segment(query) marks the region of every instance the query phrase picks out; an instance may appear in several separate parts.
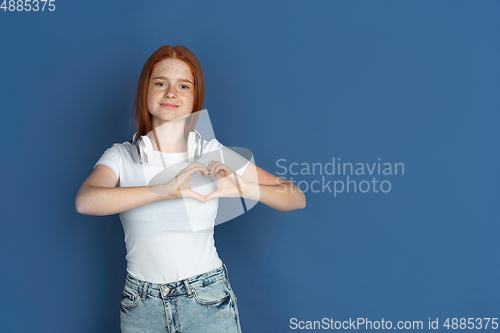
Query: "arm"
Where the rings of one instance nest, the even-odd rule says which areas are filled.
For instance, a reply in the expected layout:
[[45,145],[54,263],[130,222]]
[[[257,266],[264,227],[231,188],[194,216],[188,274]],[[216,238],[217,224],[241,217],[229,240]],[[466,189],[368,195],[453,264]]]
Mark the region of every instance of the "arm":
[[161,184],[150,186],[128,187],[116,187],[117,183],[117,177],[114,171],[106,165],[98,164],[94,170],[84,182],[78,192],[75,201],[75,207],[78,213],[88,215],[96,215],[98,216],[115,214],[145,205],[154,202],[170,199],[175,199],[185,197],[191,197],[199,200],[204,201],[204,197],[198,193],[191,190],[189,183],[193,175],[197,172],[205,172],[206,167],[199,163],[193,163],[180,172],[176,177],[166,184]]
[[[242,197],[260,202],[274,209],[281,211],[288,211],[306,208],[306,199],[305,195],[295,184],[275,176],[251,163],[249,164],[241,176],[243,178],[249,182],[250,188]],[[252,171],[253,167],[255,171]]]
[[[306,202],[304,193],[299,190],[297,186],[292,183],[277,177],[258,167],[250,162],[240,177],[228,166],[218,161],[212,161],[207,167],[209,173],[214,175],[217,180],[219,187],[217,191],[207,195],[206,199],[209,200],[218,197],[241,197],[260,202],[274,209],[282,211],[289,211],[305,208]],[[239,178],[237,183],[235,176]]]

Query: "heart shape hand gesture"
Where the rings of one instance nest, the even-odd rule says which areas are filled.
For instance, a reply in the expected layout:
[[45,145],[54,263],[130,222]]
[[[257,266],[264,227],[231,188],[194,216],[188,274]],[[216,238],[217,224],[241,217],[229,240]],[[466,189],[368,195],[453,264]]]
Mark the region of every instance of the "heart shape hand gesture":
[[209,175],[214,175],[217,181],[218,185],[218,190],[209,194],[205,198],[205,202],[211,199],[221,197],[243,197],[246,192],[249,191],[250,186],[248,182],[243,178],[226,165],[218,161],[211,161],[207,167],[209,171]]
[[[212,199],[220,197],[241,197],[249,191],[250,187],[249,183],[226,165],[218,161],[212,161],[205,167],[201,162],[194,162],[178,173],[175,178],[166,184],[166,190],[171,198],[183,198],[188,197],[196,199],[204,203]],[[192,189],[190,183],[193,177],[198,171],[205,177],[213,175],[216,179],[218,184],[218,190],[209,194],[205,197]]]

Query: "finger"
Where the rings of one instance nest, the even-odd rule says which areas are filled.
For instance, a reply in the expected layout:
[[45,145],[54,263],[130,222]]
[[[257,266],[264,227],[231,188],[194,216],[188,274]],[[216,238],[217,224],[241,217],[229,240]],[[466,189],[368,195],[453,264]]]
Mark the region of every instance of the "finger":
[[200,166],[205,166],[205,165],[198,161],[191,163],[191,165]]
[[213,192],[209,194],[205,197],[205,202],[210,200],[213,199],[221,197],[223,197],[223,195],[222,191],[215,191],[217,192]]
[[197,161],[195,162],[194,162],[188,165],[184,170],[188,170],[199,167],[206,167],[203,164]]
[[229,167],[225,166],[227,165],[222,164],[222,165],[218,167],[218,171],[215,174],[215,178],[218,180],[222,179],[231,175],[231,172],[228,172]]
[[207,167],[207,170],[208,168],[210,174],[212,175],[216,172],[214,172],[214,168],[218,167],[217,166],[222,164],[221,162],[217,161],[213,161],[215,160],[211,161]]
[[207,171],[205,167],[193,167],[191,169],[179,172],[178,176],[183,178],[182,179],[184,180],[193,178],[194,174],[198,172],[202,172],[202,173]]
[[204,203],[205,203],[206,199],[204,196],[199,193],[192,190],[188,190],[190,191],[186,191],[188,195],[187,196],[200,201]]
[[221,163],[221,164],[216,166],[214,169],[214,173],[217,173],[222,170],[225,170],[226,165],[225,167],[225,165]]
[[206,166],[203,164],[199,162],[194,162],[189,165],[182,170],[180,171],[183,172],[191,172],[191,171],[195,173],[199,171],[201,167],[201,169],[206,169]]
[[215,161],[216,160],[212,160],[212,162],[211,160],[207,166],[208,169],[210,169],[210,168],[213,164]]
[[183,170],[188,170],[194,167],[199,166],[198,163],[199,162],[195,162],[193,163],[192,163],[185,167]]
[[206,177],[209,176],[210,176],[209,170],[206,168],[202,170],[201,169],[202,176]]
[[200,171],[204,177],[208,176],[209,175],[209,171],[207,167],[203,164],[199,162],[195,162],[192,164],[191,165],[195,164],[203,168],[201,171],[200,169]]
[[228,167],[224,164],[220,163],[214,167],[214,174],[218,174],[223,177],[227,176],[229,174],[226,171]]
[[201,172],[202,176],[207,176],[209,172],[209,171],[204,165],[200,165],[202,166],[196,167],[194,168],[189,171],[190,172],[188,173],[193,175],[198,172]]
[[203,174],[204,173],[208,172],[205,166],[195,166],[188,170],[183,170],[176,176],[178,177],[180,182],[183,183],[187,181],[192,179],[195,173],[200,172]]

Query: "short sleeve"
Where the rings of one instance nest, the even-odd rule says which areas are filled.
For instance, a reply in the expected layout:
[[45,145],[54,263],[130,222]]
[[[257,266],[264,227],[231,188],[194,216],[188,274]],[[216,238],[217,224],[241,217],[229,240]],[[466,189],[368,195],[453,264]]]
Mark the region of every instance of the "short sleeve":
[[109,167],[114,171],[117,176],[118,180],[120,175],[119,170],[119,166],[121,158],[120,149],[119,151],[118,144],[114,144],[113,146],[107,149],[106,150],[99,159],[94,166],[94,168],[99,164],[103,164]]

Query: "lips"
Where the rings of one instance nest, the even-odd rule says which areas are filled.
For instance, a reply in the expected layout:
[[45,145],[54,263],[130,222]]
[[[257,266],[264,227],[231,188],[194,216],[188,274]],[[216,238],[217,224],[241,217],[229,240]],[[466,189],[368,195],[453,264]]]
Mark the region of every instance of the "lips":
[[176,108],[179,106],[174,104],[168,103],[161,103],[160,105],[167,108]]

